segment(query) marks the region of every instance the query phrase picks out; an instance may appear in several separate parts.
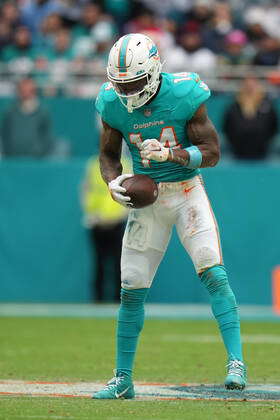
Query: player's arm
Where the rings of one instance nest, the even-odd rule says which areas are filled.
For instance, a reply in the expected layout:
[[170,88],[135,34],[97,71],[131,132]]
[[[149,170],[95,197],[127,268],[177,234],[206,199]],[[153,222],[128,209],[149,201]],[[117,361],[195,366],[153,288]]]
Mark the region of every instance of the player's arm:
[[[208,116],[205,105],[201,105],[195,113],[191,120],[188,121],[187,126],[187,133],[192,145],[196,147],[201,154],[201,162],[199,167],[210,167],[214,166],[218,163],[220,156],[220,150],[217,131]],[[196,150],[191,147],[183,150],[173,150],[174,157],[170,156],[169,160],[188,166],[190,162],[192,151]]]
[[191,120],[187,124],[187,133],[192,145],[186,149],[166,148],[155,139],[148,139],[143,142],[141,155],[143,158],[152,159],[159,161],[171,161],[193,169],[200,167],[216,166],[220,156],[220,152],[217,133],[212,123],[207,114],[205,105],[201,105],[195,113]]
[[121,185],[124,180],[132,176],[132,174],[122,174],[121,154],[122,146],[122,134],[117,130],[108,125],[105,121],[102,120],[102,127],[100,145],[100,152],[99,159],[101,176],[108,185],[112,198],[116,201],[125,206],[129,205],[130,197],[124,195],[126,191]]
[[121,157],[122,141],[122,134],[117,130],[108,125],[105,121],[102,120],[102,124],[100,144],[100,153],[99,157],[101,174],[104,180],[107,184],[114,179],[121,175],[122,171]]

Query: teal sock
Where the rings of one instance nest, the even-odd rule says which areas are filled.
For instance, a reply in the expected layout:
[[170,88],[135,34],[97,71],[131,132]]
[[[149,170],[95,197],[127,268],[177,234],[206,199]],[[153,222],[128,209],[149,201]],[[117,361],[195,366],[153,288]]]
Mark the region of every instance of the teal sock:
[[228,355],[228,359],[234,359],[243,360],[241,339],[240,334],[240,321],[235,297],[229,284],[225,268],[221,265],[213,266],[201,274],[201,280],[207,289],[210,295],[210,299],[213,313],[218,323],[219,327]]
[[117,324],[117,361],[116,359],[117,375],[121,372],[131,376],[132,372],[135,355],[139,335],[143,327],[144,321],[144,304],[149,288],[143,288],[141,289],[129,290],[121,289],[121,302]]

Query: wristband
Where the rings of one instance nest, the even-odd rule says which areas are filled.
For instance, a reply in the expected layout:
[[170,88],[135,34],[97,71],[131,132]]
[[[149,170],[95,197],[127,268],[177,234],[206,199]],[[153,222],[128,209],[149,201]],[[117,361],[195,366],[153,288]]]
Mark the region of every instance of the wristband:
[[185,150],[189,153],[189,160],[187,164],[186,165],[187,168],[192,169],[196,169],[200,167],[202,160],[202,154],[198,147],[196,146],[191,146],[184,149]]

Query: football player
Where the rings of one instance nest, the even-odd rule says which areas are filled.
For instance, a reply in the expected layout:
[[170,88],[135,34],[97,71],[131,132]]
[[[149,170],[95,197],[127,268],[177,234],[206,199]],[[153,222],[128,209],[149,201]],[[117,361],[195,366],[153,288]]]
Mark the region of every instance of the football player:
[[[213,313],[217,321],[228,356],[227,373],[225,384],[226,389],[244,389],[246,382],[246,369],[243,361],[238,310],[235,297],[229,284],[222,257],[218,227],[198,168],[215,166],[219,159],[219,148],[217,132],[208,117],[204,102],[211,96],[207,85],[194,73],[167,74],[161,71],[162,67],[158,50],[153,41],[143,34],[128,34],[119,39],[112,48],[109,55],[107,71],[109,82],[102,86],[96,102],[96,108],[102,118],[103,128],[101,136],[100,157],[101,172],[113,198],[118,202],[131,209],[123,241],[121,264],[121,302],[117,324],[117,351],[115,376],[104,389],[96,393],[93,398],[102,399],[133,398],[135,394],[132,379],[133,366],[138,338],[144,324],[144,303],[155,274],[167,248],[173,226],[175,225],[181,242],[192,260],[199,278],[209,293]],[[146,174],[158,183],[159,195],[155,204],[141,209],[133,209],[122,182],[133,174],[122,174],[122,167],[120,162],[122,138],[126,141],[133,159],[133,170],[135,174]]]

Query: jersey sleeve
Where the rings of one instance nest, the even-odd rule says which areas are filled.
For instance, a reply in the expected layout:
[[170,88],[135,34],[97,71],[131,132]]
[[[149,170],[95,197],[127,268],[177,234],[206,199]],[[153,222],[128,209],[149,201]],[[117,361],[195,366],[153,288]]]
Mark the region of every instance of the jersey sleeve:
[[210,91],[207,85],[202,81],[197,73],[184,72],[182,73],[169,74],[170,79],[175,101],[177,103],[176,110],[177,116],[180,117],[185,118],[187,121],[191,119],[198,108],[203,103],[208,99],[210,95]]
[[195,74],[195,83],[193,88],[190,93],[190,97],[189,100],[191,108],[191,117],[192,117],[199,107],[209,98],[211,94],[210,90],[206,84],[207,83],[203,82],[197,74]]
[[96,110],[99,114],[103,121],[104,121],[109,125],[114,128],[114,113],[112,110],[113,104],[115,99],[115,95],[114,92],[109,83],[104,83],[106,84],[103,84],[95,101],[95,108]]
[[99,114],[103,121],[104,120],[106,123],[106,110],[104,96],[104,85],[102,85],[102,86],[97,97],[95,101],[95,108],[96,110]]

